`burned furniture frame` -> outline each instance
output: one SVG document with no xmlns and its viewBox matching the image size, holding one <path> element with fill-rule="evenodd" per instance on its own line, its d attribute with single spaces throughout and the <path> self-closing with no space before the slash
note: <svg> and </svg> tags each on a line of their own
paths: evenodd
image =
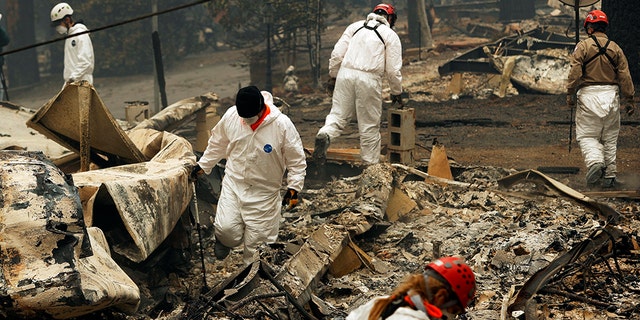
<svg viewBox="0 0 640 320">
<path fill-rule="evenodd" d="M 575 47 L 574 40 L 565 36 L 555 33 L 546 31 L 542 28 L 537 28 L 530 31 L 515 35 L 504 37 L 492 43 L 480 46 L 465 52 L 459 56 L 441 65 L 438 69 L 440 76 L 445 75 L 464 72 L 497 74 L 501 73 L 493 67 L 483 49 L 485 46 L 490 48 L 494 51 L 500 51 L 505 55 L 516 55 L 527 51 L 558 48 L 566 49 Z"/>
</svg>

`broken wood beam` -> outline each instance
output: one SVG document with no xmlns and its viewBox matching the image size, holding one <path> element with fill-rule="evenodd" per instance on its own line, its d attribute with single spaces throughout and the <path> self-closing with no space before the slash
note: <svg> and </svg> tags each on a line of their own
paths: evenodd
<svg viewBox="0 0 640 320">
<path fill-rule="evenodd" d="M 78 87 L 79 128 L 80 138 L 80 171 L 89 171 L 90 167 L 90 152 L 91 146 L 90 123 L 91 101 L 91 91 L 86 82 L 82 82 Z"/>
<path fill-rule="evenodd" d="M 336 259 L 342 250 L 348 243 L 349 239 L 347 230 L 342 226 L 329 224 L 325 224 L 315 231 L 296 254 L 282 266 L 282 271 L 275 278 L 296 300 L 299 304 L 304 305 L 311 299 L 311 295 L 316 286 L 318 281 L 322 278 L 328 269 L 330 264 Z"/>
</svg>

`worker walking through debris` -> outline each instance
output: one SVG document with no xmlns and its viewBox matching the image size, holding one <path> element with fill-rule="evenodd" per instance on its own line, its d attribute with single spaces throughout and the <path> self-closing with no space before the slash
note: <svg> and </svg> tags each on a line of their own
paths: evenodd
<svg viewBox="0 0 640 320">
<path fill-rule="evenodd" d="M 298 82 L 299 78 L 295 74 L 295 66 L 291 65 L 286 69 L 285 74 L 283 81 L 283 86 L 287 96 L 290 96 L 295 94 L 299 92 Z"/>
<path fill-rule="evenodd" d="M 193 179 L 203 172 L 209 174 L 221 159 L 226 159 L 225 171 L 214 223 L 215 244 L 214 253 L 218 259 L 224 259 L 233 247 L 244 244 L 243 260 L 247 265 L 254 261 L 254 255 L 262 242 L 273 243 L 277 239 L 281 215 L 281 204 L 290 207 L 298 203 L 298 194 L 303 188 L 306 171 L 306 162 L 302 142 L 299 134 L 291 120 L 274 106 L 271 93 L 260 90 L 254 86 L 240 88 L 236 96 L 236 105 L 228 109 L 213 129 L 206 149 L 191 174 Z M 283 198 L 279 195 L 286 169 L 287 190 Z"/>
<path fill-rule="evenodd" d="M 93 84 L 94 54 L 92 42 L 88 33 L 65 39 L 64 54 L 64 66 L 63 77 L 66 83 L 83 80 Z M 74 12 L 70 5 L 66 3 L 60 3 L 52 8 L 50 15 L 52 27 L 55 27 L 57 32 L 62 35 L 72 35 L 88 31 L 88 29 L 81 21 L 75 22 L 72 17 Z"/>
<path fill-rule="evenodd" d="M 617 143 L 620 127 L 620 101 L 621 95 L 627 115 L 633 115 L 635 108 L 633 99 L 634 95 L 634 87 L 629 70 L 627 60 L 621 48 L 613 41 L 609 40 L 605 32 L 608 25 L 608 18 L 602 10 L 592 10 L 587 16 L 584 22 L 584 27 L 588 37 L 577 44 L 570 59 L 571 67 L 568 78 L 567 103 L 572 108 L 577 101 L 575 121 L 576 125 L 576 139 L 580 147 L 585 164 L 587 168 L 586 179 L 587 184 L 592 186 L 601 181 L 602 187 L 614 187 L 616 180 L 616 163 Z"/>
<path fill-rule="evenodd" d="M 390 296 L 376 298 L 354 310 L 347 316 L 346 320 L 408 319 L 454 319 L 460 314 L 464 313 L 466 308 L 475 295 L 476 289 L 475 275 L 469 266 L 457 257 L 444 257 L 434 261 L 425 266 L 424 272 L 410 275 L 407 280 L 398 286 Z"/>
<path fill-rule="evenodd" d="M 383 77 L 386 73 L 391 92 L 391 97 L 394 102 L 401 102 L 402 87 L 401 83 L 402 51 L 400 39 L 392 29 L 397 18 L 396 10 L 389 4 L 378 4 L 366 18 L 348 26 L 334 47 L 329 63 L 330 87 L 334 86 L 331 111 L 327 116 L 324 126 L 317 132 L 313 154 L 314 162 L 322 164 L 326 161 L 326 153 L 331 141 L 341 135 L 344 129 L 355 114 L 357 119 L 360 138 L 361 157 L 365 164 L 379 163 L 381 143 L 380 122 L 382 111 L 382 91 Z"/>
</svg>

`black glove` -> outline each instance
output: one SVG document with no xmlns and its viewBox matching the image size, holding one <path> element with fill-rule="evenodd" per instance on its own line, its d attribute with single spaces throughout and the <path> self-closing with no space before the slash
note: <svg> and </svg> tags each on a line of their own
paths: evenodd
<svg viewBox="0 0 640 320">
<path fill-rule="evenodd" d="M 332 78 L 332 77 L 327 80 L 327 82 L 326 86 L 328 94 L 332 94 L 335 88 L 336 78 Z"/>
<path fill-rule="evenodd" d="M 199 164 L 196 163 L 196 164 L 193 168 L 190 175 L 190 180 L 192 181 L 196 181 L 198 178 L 198 176 L 204 173 L 203 169 L 201 168 Z"/>
<path fill-rule="evenodd" d="M 400 103 L 398 104 L 403 105 L 402 97 L 401 95 L 397 95 L 391 94 L 391 96 L 392 104 L 396 103 Z"/>
<path fill-rule="evenodd" d="M 297 205 L 299 200 L 298 195 L 298 191 L 297 191 L 293 189 L 289 188 L 286 193 L 285 193 L 283 198 L 282 203 L 283 206 L 287 206 L 287 210 L 291 209 L 292 208 Z"/>
<path fill-rule="evenodd" d="M 628 116 L 632 116 L 635 112 L 635 104 L 633 98 L 628 98 L 630 99 L 626 99 L 625 104 L 625 111 Z"/>
</svg>

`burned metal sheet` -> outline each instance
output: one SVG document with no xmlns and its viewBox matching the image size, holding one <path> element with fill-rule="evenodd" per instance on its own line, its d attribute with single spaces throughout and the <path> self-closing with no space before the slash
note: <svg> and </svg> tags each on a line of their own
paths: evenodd
<svg viewBox="0 0 640 320">
<path fill-rule="evenodd" d="M 150 161 L 72 174 L 74 181 L 79 188 L 86 206 L 85 218 L 87 225 L 100 227 L 105 233 L 114 251 L 135 262 L 143 262 L 162 242 L 171 232 L 190 202 L 192 195 L 188 180 L 190 169 L 195 163 L 195 157 L 187 140 L 172 134 L 148 129 L 138 129 L 131 133 L 132 141 L 139 146 L 153 145 L 160 150 L 151 150 L 156 154 Z"/>
<path fill-rule="evenodd" d="M 0 151 L 0 183 L 2 197 L 0 215 L 0 298 L 1 303 L 0 314 L 5 317 L 38 317 L 71 318 L 109 307 L 117 307 L 126 312 L 135 312 L 139 303 L 139 289 L 112 259 L 100 229 L 85 227 L 80 199 L 70 176 L 66 176 L 58 169 L 40 152 Z"/>
<path fill-rule="evenodd" d="M 620 214 L 615 209 L 608 205 L 594 200 L 567 186 L 535 170 L 528 170 L 513 174 L 498 181 L 500 187 L 504 188 L 508 188 L 513 185 L 524 181 L 528 181 L 536 183 L 541 183 L 558 191 L 566 195 L 583 204 L 595 209 L 603 215 L 603 217 L 607 222 L 616 223 L 620 220 Z"/>
<path fill-rule="evenodd" d="M 91 158 L 95 161 L 100 159 L 99 154 L 117 162 L 130 163 L 136 163 L 146 160 L 140 151 L 135 146 L 117 123 L 98 95 L 93 86 L 82 82 L 68 84 L 54 97 L 42 107 L 27 121 L 27 125 L 65 147 L 78 153 L 80 152 L 80 142 L 84 135 L 81 131 L 81 105 L 79 92 L 89 86 L 90 94 L 89 102 L 90 106 L 89 119 L 89 142 L 91 150 Z"/>
</svg>

